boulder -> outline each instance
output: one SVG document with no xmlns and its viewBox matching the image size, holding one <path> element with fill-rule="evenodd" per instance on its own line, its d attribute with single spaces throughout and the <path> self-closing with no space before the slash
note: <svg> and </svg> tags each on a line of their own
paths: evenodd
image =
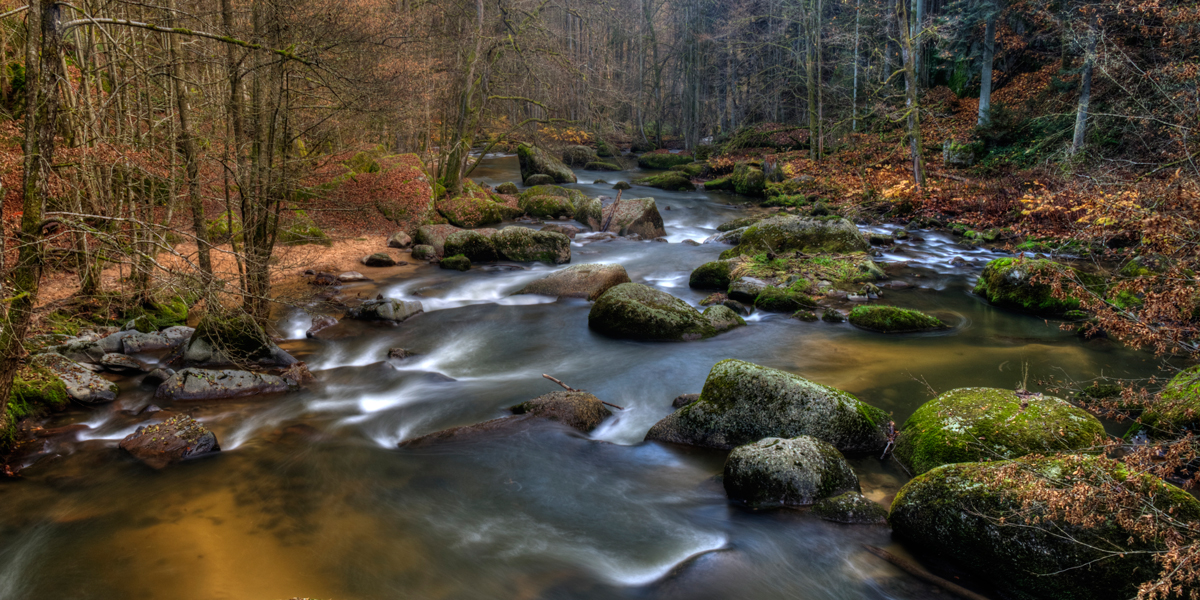
<svg viewBox="0 0 1200 600">
<path fill-rule="evenodd" d="M 32 361 L 32 367 L 43 369 L 58 378 L 65 387 L 66 394 L 73 400 L 86 405 L 96 405 L 114 401 L 119 390 L 117 385 L 104 379 L 82 365 L 54 352 L 47 352 L 35 356 Z"/>
<path fill-rule="evenodd" d="M 567 147 L 563 152 L 563 164 L 570 167 L 582 167 L 591 162 L 597 161 L 598 157 L 596 151 L 587 146 L 577 145 Z"/>
<path fill-rule="evenodd" d="M 611 288 L 631 281 L 623 266 L 616 264 L 584 264 L 574 265 L 558 271 L 530 283 L 515 294 L 534 294 L 561 297 L 585 298 L 593 302 Z"/>
<path fill-rule="evenodd" d="M 499 194 L 508 195 L 515 195 L 519 194 L 519 190 L 516 184 L 511 182 L 506 182 L 495 187 L 495 192 Z"/>
<path fill-rule="evenodd" d="M 153 385 L 156 387 L 167 380 L 176 373 L 174 370 L 167 368 L 157 368 L 150 372 L 142 379 L 141 383 L 147 385 Z"/>
<path fill-rule="evenodd" d="M 428 245 L 415 245 L 412 251 L 412 257 L 417 260 L 431 260 L 437 257 L 437 252 L 434 246 Z"/>
<path fill-rule="evenodd" d="M 1141 418 L 1142 423 L 1165 433 L 1178 433 L 1185 429 L 1196 430 L 1200 429 L 1200 366 L 1195 366 L 1180 372 L 1172 378 L 1162 391 L 1159 398 L 1146 408 Z"/>
<path fill-rule="evenodd" d="M 784 506 L 808 506 L 821 499 L 849 492 L 860 492 L 860 486 L 856 476 L 840 452 L 830 444 L 812 437 L 803 435 L 788 439 L 770 437 L 735 448 L 729 455 L 724 466 L 723 485 L 729 497 L 757 508 Z"/>
<path fill-rule="evenodd" d="M 717 333 L 722 333 L 739 326 L 743 326 L 746 324 L 744 320 L 736 311 L 729 307 L 724 305 L 709 306 L 702 314 L 713 326 Z"/>
<path fill-rule="evenodd" d="M 769 286 L 761 290 L 758 296 L 754 299 L 753 304 L 758 309 L 769 312 L 776 312 L 795 313 L 796 311 L 816 308 L 816 303 L 810 296 L 794 289 Z"/>
<path fill-rule="evenodd" d="M 542 227 L 541 231 L 548 232 L 560 233 L 572 239 L 582 231 L 577 227 L 569 225 L 553 224 L 548 224 Z"/>
<path fill-rule="evenodd" d="M 745 228 L 755 224 L 767 218 L 763 216 L 755 216 L 753 217 L 744 217 L 726 222 L 717 227 L 717 232 L 727 232 L 732 230 Z"/>
<path fill-rule="evenodd" d="M 625 283 L 613 287 L 600 296 L 592 307 L 588 317 L 588 324 L 591 329 L 610 336 L 622 338 L 663 341 L 690 341 L 714 336 L 718 333 L 711 321 L 687 303 L 669 294 L 641 284 Z"/>
<path fill-rule="evenodd" d="M 116 353 L 104 354 L 98 364 L 106 370 L 118 373 L 144 373 L 150 370 L 144 363 L 123 354 Z"/>
<path fill-rule="evenodd" d="M 277 346 L 250 315 L 241 313 L 231 316 L 209 313 L 202 318 L 191 336 L 183 353 L 184 364 L 188 366 L 218 366 L 251 363 L 271 367 L 286 367 L 297 362 L 295 358 Z"/>
<path fill-rule="evenodd" d="M 354 282 L 361 282 L 370 281 L 372 280 L 359 272 L 355 271 L 348 271 L 342 273 L 337 276 L 339 282 L 347 283 Z M 400 265 L 404 263 L 396 263 Z"/>
<path fill-rule="evenodd" d="M 514 226 L 503 229 L 494 236 L 493 240 L 498 252 L 503 258 L 518 262 L 533 262 L 538 261 L 550 264 L 562 264 L 570 262 L 571 256 L 570 239 L 559 233 L 537 231 L 523 227 Z"/>
<path fill-rule="evenodd" d="M 454 233 L 463 230 L 452 225 L 441 224 L 443 225 L 428 225 L 420 227 L 417 231 L 415 239 L 415 244 L 433 246 L 436 256 L 442 256 L 444 253 L 444 245 L 447 238 Z M 414 258 L 421 258 L 416 256 L 416 247 L 413 253 Z"/>
<path fill-rule="evenodd" d="M 607 171 L 614 172 L 623 170 L 622 166 L 616 162 L 602 161 L 597 160 L 587 163 L 584 167 L 585 170 L 598 171 Z M 599 184 L 602 183 L 598 180 L 593 183 Z"/>
<path fill-rule="evenodd" d="M 423 312 L 423 307 L 419 301 L 406 301 L 391 299 L 375 299 L 366 301 L 356 307 L 351 308 L 347 313 L 345 318 L 370 321 L 386 321 L 398 323 Z"/>
<path fill-rule="evenodd" d="M 471 262 L 492 262 L 499 258 L 491 236 L 485 235 L 475 230 L 461 230 L 453 233 L 446 238 L 444 245 L 444 255 L 449 256 L 461 255 L 467 258 Z"/>
<path fill-rule="evenodd" d="M 743 303 L 752 305 L 762 292 L 771 286 L 764 281 L 753 277 L 741 277 L 728 286 L 727 297 Z"/>
<path fill-rule="evenodd" d="M 729 180 L 733 190 L 741 194 L 757 196 L 764 195 L 766 183 L 766 176 L 763 170 L 757 163 L 749 162 L 740 162 L 735 165 L 734 171 Z"/>
<path fill-rule="evenodd" d="M 892 504 L 889 519 L 895 537 L 909 547 L 946 562 L 1005 591 L 1005 596 L 1022 600 L 1115 600 L 1136 597 L 1138 584 L 1156 579 L 1163 567 L 1155 559 L 1156 553 L 1166 550 L 1166 542 L 1157 538 L 1143 539 L 1141 524 L 1152 525 L 1156 512 L 1184 525 L 1198 526 L 1200 502 L 1186 492 L 1145 474 L 1129 472 L 1121 463 L 1098 456 L 1062 455 L 1054 457 L 1030 457 L 1003 462 L 950 464 L 915 477 L 900 490 Z M 1115 488 L 1131 496 L 1120 516 L 1105 504 Z M 1069 518 L 1049 513 L 1046 498 L 1064 499 L 1068 511 L 1082 510 Z M 1099 514 L 1088 526 L 1080 524 L 1079 518 Z"/>
<path fill-rule="evenodd" d="M 668 171 L 668 172 L 643 178 L 635 179 L 633 184 L 657 188 L 669 191 L 691 191 L 696 189 L 690 178 L 684 173 L 676 171 Z"/>
<path fill-rule="evenodd" d="M 693 155 L 689 154 L 674 154 L 669 152 L 662 151 L 658 152 L 651 152 L 641 155 L 637 161 L 640 168 L 654 170 L 668 170 L 677 165 L 684 165 L 693 162 Z"/>
<path fill-rule="evenodd" d="M 212 432 L 188 415 L 176 415 L 161 423 L 138 427 L 136 431 L 125 438 L 119 443 L 119 447 L 153 468 L 160 469 L 178 461 L 220 450 L 216 437 Z"/>
<path fill-rule="evenodd" d="M 442 199 L 436 202 L 437 211 L 448 221 L 455 226 L 467 228 L 474 228 L 497 223 L 516 217 L 521 212 L 511 198 L 493 196 L 481 188 L 476 184 L 472 183 L 465 187 L 461 196 Z"/>
<path fill-rule="evenodd" d="M 882 305 L 857 306 L 849 313 L 849 323 L 866 330 L 884 333 L 909 333 L 941 330 L 948 329 L 948 325 L 936 317 L 914 310 Z"/>
<path fill-rule="evenodd" d="M 337 324 L 339 320 L 329 315 L 317 315 L 313 316 L 310 328 L 306 332 L 306 338 L 315 338 L 316 334 Z"/>
<path fill-rule="evenodd" d="M 975 293 L 985 298 L 991 303 L 1002 307 L 1043 316 L 1061 316 L 1080 307 L 1079 301 L 1074 298 L 1055 298 L 1050 284 L 1034 280 L 1058 277 L 1084 278 L 1081 274 L 1071 267 L 1047 260 L 1019 258 L 1001 258 L 990 261 L 984 268 L 974 289 Z"/>
<path fill-rule="evenodd" d="M 738 360 L 731 359 L 717 363 L 709 373 L 699 400 L 662 419 L 650 429 L 645 439 L 724 449 L 729 449 L 768 437 L 792 438 L 806 434 L 829 443 L 845 454 L 880 454 L 887 444 L 886 428 L 889 421 L 886 413 L 862 402 L 851 394 L 781 371 Z"/>
<path fill-rule="evenodd" d="M 560 391 L 547 394 L 526 402 L 511 407 L 511 411 L 517 415 L 526 414 L 561 422 L 582 432 L 587 433 L 592 431 L 605 419 L 612 414 L 599 399 L 593 395 L 585 392 Z"/>
<path fill-rule="evenodd" d="M 526 185 L 535 185 L 529 180 L 532 176 L 541 174 L 548 176 L 552 179 L 551 183 L 575 183 L 577 179 L 573 172 L 563 163 L 539 148 L 525 144 L 520 144 L 517 149 L 518 159 L 522 178 Z"/>
<path fill-rule="evenodd" d="M 555 178 L 549 175 L 539 174 L 534 174 L 523 180 L 527 186 L 532 186 L 551 185 L 556 183 Z"/>
<path fill-rule="evenodd" d="M 72 361 L 82 363 L 96 363 L 107 353 L 98 341 L 89 339 L 73 339 L 63 344 L 49 348 L 49 351 L 62 355 Z"/>
<path fill-rule="evenodd" d="M 857 492 L 852 491 L 818 501 L 813 505 L 813 514 L 824 520 L 845 524 L 880 525 L 887 525 L 888 510 Z"/>
<path fill-rule="evenodd" d="M 122 349 L 125 354 L 131 354 L 151 352 L 172 348 L 179 345 L 183 340 L 173 340 L 164 335 L 153 333 L 131 332 L 121 339 Z"/>
<path fill-rule="evenodd" d="M 843 218 L 824 219 L 782 215 L 765 219 L 749 227 L 741 234 L 737 247 L 722 254 L 722 258 L 771 252 L 781 254 L 799 251 L 808 254 L 866 252 L 870 250 L 870 246 L 854 224 Z"/>
<path fill-rule="evenodd" d="M 217 400 L 263 394 L 287 392 L 291 388 L 285 379 L 277 376 L 236 370 L 212 370 L 189 368 L 177 372 L 159 386 L 154 397 L 178 401 Z"/>
<path fill-rule="evenodd" d="M 895 456 L 916 475 L 945 464 L 1010 459 L 1034 453 L 1076 452 L 1099 446 L 1105 439 L 1105 429 L 1094 416 L 1059 398 L 1038 395 L 1023 398 L 1013 391 L 989 388 L 963 388 L 947 392 L 919 407 L 901 428 L 896 440 Z"/>
<path fill-rule="evenodd" d="M 360 262 L 364 265 L 370 267 L 390 267 L 395 266 L 396 262 L 391 256 L 386 253 L 380 252 L 363 257 Z"/>
<path fill-rule="evenodd" d="M 518 205 L 521 210 L 533 217 L 547 219 L 553 219 L 563 217 L 574 217 L 578 211 L 585 208 L 589 201 L 588 197 L 580 191 L 553 185 L 538 185 L 528 189 L 521 194 L 518 200 Z"/>
<path fill-rule="evenodd" d="M 439 267 L 443 269 L 462 271 L 468 271 L 471 266 L 471 261 L 464 255 L 459 254 L 452 256 L 448 256 L 442 259 L 439 263 Z"/>
<path fill-rule="evenodd" d="M 623 236 L 635 234 L 645 239 L 652 239 L 666 235 L 663 221 L 653 198 L 635 198 L 621 200 L 603 208 L 596 222 L 586 221 L 595 231 L 604 231 L 614 233 Z M 608 220 L 607 227 L 600 228 Z"/>
<path fill-rule="evenodd" d="M 124 353 L 124 349 L 123 338 L 127 337 L 136 333 L 141 333 L 134 330 L 122 330 L 109 335 L 97 341 L 97 344 L 104 353 Z"/>
<path fill-rule="evenodd" d="M 401 231 L 393 234 L 387 239 L 387 247 L 391 248 L 402 249 L 408 248 L 413 244 L 413 240 L 406 232 Z"/>
</svg>

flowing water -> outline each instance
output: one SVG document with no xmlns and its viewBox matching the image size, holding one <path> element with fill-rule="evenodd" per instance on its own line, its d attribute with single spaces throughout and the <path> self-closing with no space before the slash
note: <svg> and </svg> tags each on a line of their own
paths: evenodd
<svg viewBox="0 0 1200 600">
<path fill-rule="evenodd" d="M 1018 386 L 1028 365 L 1028 387 L 1046 377 L 1147 376 L 1157 362 L 1104 340 L 1084 341 L 1044 320 L 997 310 L 969 293 L 983 264 L 998 253 L 961 247 L 940 233 L 921 232 L 877 260 L 908 263 L 889 272 L 911 287 L 885 290 L 885 302 L 935 313 L 955 326 L 947 332 L 886 337 L 839 324 L 801 322 L 783 315 L 754 313 L 746 326 L 698 343 L 648 343 L 605 338 L 587 329 L 588 302 L 510 294 L 560 266 L 478 267 L 462 274 L 421 265 L 402 277 L 347 286 L 349 292 L 421 300 L 427 312 L 395 327 L 343 321 L 322 340 L 305 340 L 308 314 L 289 310 L 277 324 L 285 348 L 310 365 L 319 382 L 299 394 L 163 407 L 169 412 L 134 414 L 152 401 L 152 389 L 124 379 L 117 403 L 57 416 L 47 427 L 86 423 L 83 431 L 45 439 L 45 451 L 18 481 L 0 482 L 0 599 L 252 599 L 631 598 L 830 599 L 939 597 L 939 593 L 862 550 L 863 543 L 904 551 L 884 528 L 829 524 L 799 510 L 755 512 L 728 502 L 718 481 L 725 454 L 640 441 L 652 424 L 670 412 L 673 397 L 699 391 L 712 364 L 733 357 L 785 370 L 840 388 L 892 413 L 898 425 L 933 394 L 962 386 Z M 630 192 L 657 198 L 670 243 L 576 238 L 572 263 L 622 263 L 632 278 L 697 304 L 703 296 L 686 286 L 691 269 L 716 257 L 725 246 L 683 244 L 704 239 L 723 221 L 747 214 L 738 196 L 701 192 L 665 192 L 640 188 Z M 557 389 L 543 372 L 623 407 L 589 437 L 547 421 L 519 431 L 417 449 L 398 449 L 397 442 L 449 427 L 507 415 L 506 407 Z M 128 457 L 115 444 L 141 424 L 160 420 L 172 410 L 189 412 L 216 432 L 224 452 L 155 472 Z M 867 496 L 886 504 L 908 477 L 895 462 L 869 457 L 852 460 Z M 473 175 L 488 184 L 520 180 L 515 157 L 491 157 Z M 634 175 L 579 171 L 579 189 L 593 196 L 612 193 L 609 185 L 589 182 Z M 420 354 L 404 361 L 384 361 L 388 348 L 401 346 Z"/>
</svg>

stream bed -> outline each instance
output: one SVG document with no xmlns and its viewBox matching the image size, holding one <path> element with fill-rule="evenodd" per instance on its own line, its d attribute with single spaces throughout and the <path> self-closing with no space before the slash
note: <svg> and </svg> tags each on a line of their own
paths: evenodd
<svg viewBox="0 0 1200 600">
<path fill-rule="evenodd" d="M 829 524 L 801 510 L 754 511 L 729 502 L 718 480 L 726 453 L 641 441 L 678 395 L 699 392 L 713 364 L 731 357 L 784 370 L 839 388 L 891 413 L 898 426 L 936 391 L 972 386 L 1012 388 L 1047 378 L 1147 377 L 1160 363 L 1108 340 L 1083 340 L 1050 321 L 999 310 L 969 293 L 984 263 L 1003 254 L 960 246 L 946 234 L 920 231 L 876 260 L 909 264 L 889 272 L 911 287 L 885 290 L 882 302 L 932 312 L 954 326 L 946 332 L 887 336 L 827 322 L 806 323 L 781 314 L 754 313 L 743 327 L 704 341 L 684 343 L 635 342 L 604 337 L 587 329 L 588 301 L 510 295 L 524 284 L 562 267 L 526 264 L 477 266 L 464 273 L 420 265 L 408 277 L 348 285 L 347 292 L 420 300 L 427 312 L 394 327 L 345 320 L 316 340 L 304 339 L 310 316 L 299 310 L 282 310 L 276 329 L 284 348 L 309 364 L 318 381 L 300 393 L 208 403 L 161 404 L 165 412 L 134 414 L 153 401 L 153 389 L 126 378 L 116 403 L 57 415 L 45 427 L 85 423 L 86 430 L 45 440 L 47 452 L 16 481 L 0 482 L 0 599 L 335 599 L 847 599 L 950 597 L 862 550 L 865 543 L 905 553 L 886 528 Z M 747 214 L 743 197 L 715 192 L 672 192 L 636 187 L 626 194 L 656 197 L 670 243 L 576 238 L 571 263 L 620 263 L 635 280 L 697 304 L 707 294 L 687 288 L 689 273 L 728 246 L 683 244 L 703 240 L 725 221 Z M 625 408 L 588 436 L 547 420 L 510 434 L 474 437 L 468 442 L 400 449 L 397 443 L 439 430 L 504 416 L 509 406 L 558 389 L 543 373 Z M 154 472 L 115 447 L 140 424 L 159 421 L 172 410 L 190 413 L 216 433 L 223 452 Z M 866 496 L 886 505 L 909 477 L 895 460 L 851 459 Z M 515 156 L 490 157 L 472 176 L 491 185 L 520 179 Z M 577 170 L 578 188 L 591 196 L 612 195 L 611 185 L 590 183 L 638 176 Z M 385 360 L 392 346 L 419 353 L 404 361 Z"/>
</svg>

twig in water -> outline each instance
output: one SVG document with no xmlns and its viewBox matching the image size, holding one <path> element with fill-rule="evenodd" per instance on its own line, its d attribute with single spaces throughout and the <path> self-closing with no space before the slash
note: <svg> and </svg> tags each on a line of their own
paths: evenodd
<svg viewBox="0 0 1200 600">
<path fill-rule="evenodd" d="M 881 460 L 885 459 L 889 453 L 894 449 L 897 433 L 894 421 L 889 421 L 887 428 L 887 444 L 881 456 Z"/>
<path fill-rule="evenodd" d="M 568 391 L 575 392 L 584 392 L 584 390 L 576 389 L 571 387 L 560 380 L 547 374 L 542 374 L 543 377 L 559 385 Z M 624 408 L 614 404 L 600 400 L 602 404 L 621 410 L 624 410 Z"/>
<path fill-rule="evenodd" d="M 941 588 L 960 597 L 970 600 L 989 600 L 984 596 L 980 595 L 954 583 L 933 574 L 912 562 L 894 555 L 878 547 L 863 544 L 863 547 L 869 552 L 889 562 L 916 577 Z"/>
</svg>

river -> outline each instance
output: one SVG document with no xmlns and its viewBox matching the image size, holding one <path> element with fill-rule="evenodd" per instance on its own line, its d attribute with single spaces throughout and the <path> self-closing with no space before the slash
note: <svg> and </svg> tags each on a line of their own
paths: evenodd
<svg viewBox="0 0 1200 600">
<path fill-rule="evenodd" d="M 115 404 L 56 415 L 46 427 L 86 423 L 88 430 L 46 441 L 47 454 L 24 471 L 21 481 L 0 482 L 0 599 L 337 599 L 706 599 L 914 599 L 945 596 L 861 549 L 865 543 L 905 552 L 885 528 L 836 525 L 793 510 L 757 512 L 729 503 L 718 481 L 725 453 L 640 441 L 678 395 L 699 392 L 712 364 L 731 357 L 789 371 L 845 390 L 893 414 L 898 425 L 934 393 L 967 386 L 1018 387 L 1028 364 L 1028 388 L 1045 378 L 1144 377 L 1154 373 L 1155 359 L 1106 340 L 1082 340 L 1054 323 L 993 308 L 969 292 L 985 262 L 1002 254 L 961 246 L 941 232 L 915 232 L 920 241 L 905 241 L 877 260 L 909 263 L 892 274 L 912 287 L 884 290 L 884 302 L 935 313 L 955 326 L 941 333 L 888 336 L 823 322 L 807 323 L 779 314 L 753 314 L 745 327 L 696 343 L 650 343 L 611 339 L 588 331 L 586 301 L 510 295 L 526 283 L 561 266 L 477 267 L 463 273 L 420 265 L 406 278 L 351 285 L 355 293 L 421 300 L 427 312 L 396 327 L 343 321 L 322 340 L 304 339 L 309 317 L 302 311 L 282 310 L 276 331 L 287 350 L 308 363 L 319 381 L 302 393 L 181 406 L 217 433 L 223 452 L 154 472 L 116 449 L 120 439 L 158 414 L 132 415 L 152 401 L 152 389 L 127 379 Z M 626 193 L 656 197 L 670 242 L 576 239 L 571 263 L 622 263 L 632 278 L 698 304 L 705 294 L 687 288 L 690 270 L 715 258 L 727 246 L 683 244 L 710 236 L 718 224 L 748 213 L 737 195 L 636 189 Z M 547 373 L 623 408 L 588 437 L 548 421 L 516 433 L 415 449 L 398 449 L 397 442 L 442 429 L 503 416 L 510 405 L 559 389 L 541 374 Z M 888 503 L 908 477 L 895 461 L 868 457 L 851 460 L 868 498 Z M 491 184 L 520 180 L 515 156 L 489 157 L 472 177 Z M 627 179 L 635 174 L 576 171 L 588 195 L 612 194 L 611 186 L 591 181 Z M 385 361 L 388 348 L 400 346 L 420 354 L 404 361 Z"/>
</svg>

